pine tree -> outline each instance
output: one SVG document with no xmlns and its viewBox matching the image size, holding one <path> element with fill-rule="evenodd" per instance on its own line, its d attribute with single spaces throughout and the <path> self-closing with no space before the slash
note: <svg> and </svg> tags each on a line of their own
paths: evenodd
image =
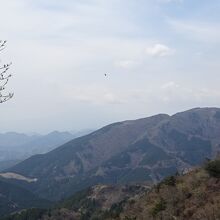
<svg viewBox="0 0 220 220">
<path fill-rule="evenodd" d="M 7 101 L 12 98 L 14 94 L 12 93 L 6 93 L 6 94 L 4 93 L 5 87 L 8 84 L 10 77 L 13 75 L 9 74 L 8 73 L 9 68 L 10 70 L 11 63 L 7 64 L 4 64 L 0 66 L 0 103 L 6 102 Z M 0 52 L 5 49 L 6 43 L 8 41 L 4 41 L 0 40 Z"/>
</svg>

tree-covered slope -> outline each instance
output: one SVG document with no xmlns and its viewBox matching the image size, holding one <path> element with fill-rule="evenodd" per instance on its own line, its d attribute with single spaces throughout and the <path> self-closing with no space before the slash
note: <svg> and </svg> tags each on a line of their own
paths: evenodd
<svg viewBox="0 0 220 220">
<path fill-rule="evenodd" d="M 11 184 L 0 179 L 0 216 L 1 216 L 17 211 L 27 208 L 36 207 L 46 207 L 51 204 L 50 203 L 50 202 L 39 198 L 29 191 L 18 186 L 13 184 Z"/>
<path fill-rule="evenodd" d="M 167 177 L 161 182 L 150 189 L 143 185 L 135 185 L 116 187 L 101 185 L 96 186 L 78 193 L 72 197 L 60 203 L 52 209 L 48 210 L 34 209 L 21 212 L 23 213 L 12 215 L 3 220 L 23 220 L 27 219 L 34 220 L 116 220 L 170 220 L 174 219 L 183 220 L 215 220 L 220 219 L 220 159 L 216 160 L 207 162 L 202 168 L 196 168 L 184 175 L 175 175 Z"/>
<path fill-rule="evenodd" d="M 28 188 L 42 197 L 56 200 L 67 197 L 75 192 L 96 184 L 112 184 L 137 183 L 145 181 L 149 183 L 154 183 L 159 181 L 164 177 L 202 163 L 205 159 L 214 157 L 220 149 L 220 109 L 214 108 L 197 108 L 170 116 L 162 114 L 147 118 L 131 121 L 126 121 L 113 124 L 107 126 L 86 136 L 75 139 L 46 154 L 34 156 L 8 170 L 29 177 L 38 179 L 37 182 L 29 184 Z"/>
</svg>

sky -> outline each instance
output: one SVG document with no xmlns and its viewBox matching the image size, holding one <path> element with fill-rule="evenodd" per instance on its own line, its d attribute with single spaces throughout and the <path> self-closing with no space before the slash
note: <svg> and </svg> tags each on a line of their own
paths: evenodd
<svg viewBox="0 0 220 220">
<path fill-rule="evenodd" d="M 7 40 L 7 48 L 0 53 L 1 64 L 13 62 L 10 72 L 13 76 L 7 86 L 7 92 L 14 92 L 14 98 L 4 104 L 0 104 L 0 132 L 14 131 L 21 132 L 36 132 L 45 133 L 55 130 L 78 130 L 90 128 L 98 128 L 113 122 L 146 117 L 160 113 L 172 114 L 196 107 L 220 107 L 220 61 L 220 0 L 209 1 L 205 0 L 82 0 L 0 0 L 0 39 Z"/>
</svg>

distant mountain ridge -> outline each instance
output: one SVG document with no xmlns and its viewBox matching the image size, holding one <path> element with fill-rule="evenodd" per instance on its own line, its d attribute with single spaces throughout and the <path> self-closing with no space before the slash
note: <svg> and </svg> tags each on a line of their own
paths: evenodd
<svg viewBox="0 0 220 220">
<path fill-rule="evenodd" d="M 29 135 L 21 133 L 14 132 L 0 133 L 0 171 L 7 168 L 33 155 L 46 153 L 67 142 L 71 140 L 84 134 L 86 134 L 91 130 L 87 130 L 83 131 L 74 133 L 66 132 L 54 131 L 49 133 L 45 135 L 41 135 L 36 133 L 32 135 Z"/>
<path fill-rule="evenodd" d="M 2 146 L 13 147 L 21 145 L 33 140 L 37 138 L 38 138 L 39 135 L 28 135 L 23 133 L 11 132 L 8 132 L 4 133 L 0 133 L 0 144 L 1 148 Z"/>
<path fill-rule="evenodd" d="M 64 143 L 74 138 L 75 136 L 69 132 L 64 132 L 54 131 L 52 132 L 51 132 L 46 135 L 42 135 L 35 139 L 30 142 L 25 143 L 22 147 L 26 153 L 27 152 L 30 155 L 38 154 L 42 154 L 50 151 Z"/>
<path fill-rule="evenodd" d="M 141 182 L 145 181 L 151 184 L 159 181 L 166 176 L 202 163 L 205 159 L 214 157 L 220 150 L 220 109 L 216 108 L 198 108 L 179 113 L 172 116 L 161 114 L 146 118 L 121 122 L 109 125 L 90 134 L 73 140 L 44 155 L 37 155 L 30 158 L 6 171 L 13 172 L 32 178 L 38 178 L 37 182 L 25 186 L 42 197 L 56 200 L 68 196 L 77 191 L 99 183 L 121 184 L 126 183 Z"/>
</svg>

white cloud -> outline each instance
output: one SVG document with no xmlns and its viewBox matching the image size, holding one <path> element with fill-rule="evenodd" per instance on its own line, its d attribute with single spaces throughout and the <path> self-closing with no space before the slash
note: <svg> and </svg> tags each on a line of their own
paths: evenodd
<svg viewBox="0 0 220 220">
<path fill-rule="evenodd" d="M 191 40 L 193 39 L 212 44 L 218 42 L 220 42 L 220 26 L 219 24 L 204 22 L 184 20 L 169 20 L 168 22 L 175 31 L 185 36 Z"/>
<path fill-rule="evenodd" d="M 131 69 L 136 67 L 137 65 L 138 67 L 139 62 L 138 61 L 130 60 L 122 60 L 120 61 L 115 63 L 116 66 L 126 69 Z"/>
<path fill-rule="evenodd" d="M 215 24 L 179 21 L 168 22 L 175 31 L 170 31 L 170 26 L 160 20 L 165 17 L 175 17 L 177 7 L 173 7 L 172 2 L 182 2 L 177 0 L 160 0 L 161 6 L 158 0 L 141 0 L 142 4 L 132 0 L 114 0 L 110 1 L 94 0 L 73 1 L 65 0 L 61 1 L 55 0 L 12 0 L 8 1 L 0 0 L 2 6 L 0 16 L 2 21 L 0 25 L 1 38 L 8 40 L 8 46 L 0 58 L 5 62 L 12 61 L 13 65 L 11 70 L 14 76 L 8 85 L 9 90 L 15 92 L 15 98 L 1 107 L 2 122 L 5 126 L 2 130 L 6 129 L 11 130 L 15 128 L 20 131 L 22 122 L 15 123 L 23 118 L 28 118 L 25 129 L 45 129 L 40 119 L 45 116 L 45 122 L 49 117 L 52 123 L 47 123 L 49 129 L 66 129 L 68 124 L 69 128 L 80 126 L 85 116 L 92 117 L 88 114 L 89 108 L 94 108 L 93 118 L 99 118 L 101 112 L 106 112 L 106 118 L 110 121 L 117 119 L 132 117 L 138 117 L 141 112 L 145 117 L 149 112 L 166 111 L 160 102 L 171 103 L 169 107 L 174 112 L 181 102 L 199 104 L 195 100 L 199 99 L 204 103 L 219 103 L 220 99 L 216 91 L 209 90 L 215 86 L 218 91 L 219 62 L 215 51 L 210 48 L 210 57 L 202 56 L 193 60 L 192 56 L 194 42 L 193 38 L 212 43 L 220 40 L 219 26 Z M 169 40 L 178 48 L 178 56 L 173 56 L 168 59 L 150 59 L 150 57 L 166 57 L 175 53 L 173 46 L 159 43 Z M 196 50 L 207 54 L 202 43 Z M 199 91 L 196 87 L 203 87 L 207 85 L 207 91 Z M 188 17 L 188 13 L 179 14 L 177 18 Z M 112 74 L 107 80 L 103 76 L 105 72 Z M 186 81 L 185 85 L 189 85 L 188 80 L 192 82 L 188 89 L 181 85 Z M 183 42 L 182 36 L 189 37 L 189 42 Z M 78 124 L 72 123 L 70 119 L 78 120 Z M 180 38 L 175 34 L 180 32 Z M 167 79 L 173 79 L 164 84 Z M 200 62 L 192 64 L 195 60 Z M 116 108 L 114 115 L 112 109 Z M 38 127 L 33 126 L 39 123 Z M 216 45 L 216 50 L 220 51 Z M 62 128 L 59 123 L 63 124 Z"/>
<path fill-rule="evenodd" d="M 62 96 L 66 99 L 70 101 L 76 101 L 81 102 L 90 103 L 94 105 L 98 105 L 115 104 L 122 104 L 126 102 L 124 96 L 117 91 L 114 91 L 110 88 L 103 87 L 99 85 L 86 85 L 88 86 L 82 85 L 77 87 L 77 86 L 66 85 L 62 92 Z"/>
<path fill-rule="evenodd" d="M 202 104 L 207 103 L 209 102 L 207 101 L 208 99 L 210 103 L 215 103 L 220 98 L 220 94 L 218 90 L 203 88 L 192 88 L 187 86 L 181 85 L 173 81 L 171 81 L 162 85 L 158 91 L 160 99 L 164 102 L 167 103 L 193 103 L 199 106 Z M 203 101 L 206 100 L 205 102 Z"/>
<path fill-rule="evenodd" d="M 162 85 L 161 88 L 162 89 L 166 90 L 169 89 L 173 89 L 181 87 L 179 86 L 180 85 L 176 83 L 172 81 L 171 81 L 169 82 L 168 82 Z"/>
<path fill-rule="evenodd" d="M 151 55 L 149 56 L 162 57 L 169 56 L 173 54 L 174 54 L 174 50 L 165 45 L 161 44 L 155 44 L 154 46 L 146 48 L 146 54 Z"/>
</svg>

